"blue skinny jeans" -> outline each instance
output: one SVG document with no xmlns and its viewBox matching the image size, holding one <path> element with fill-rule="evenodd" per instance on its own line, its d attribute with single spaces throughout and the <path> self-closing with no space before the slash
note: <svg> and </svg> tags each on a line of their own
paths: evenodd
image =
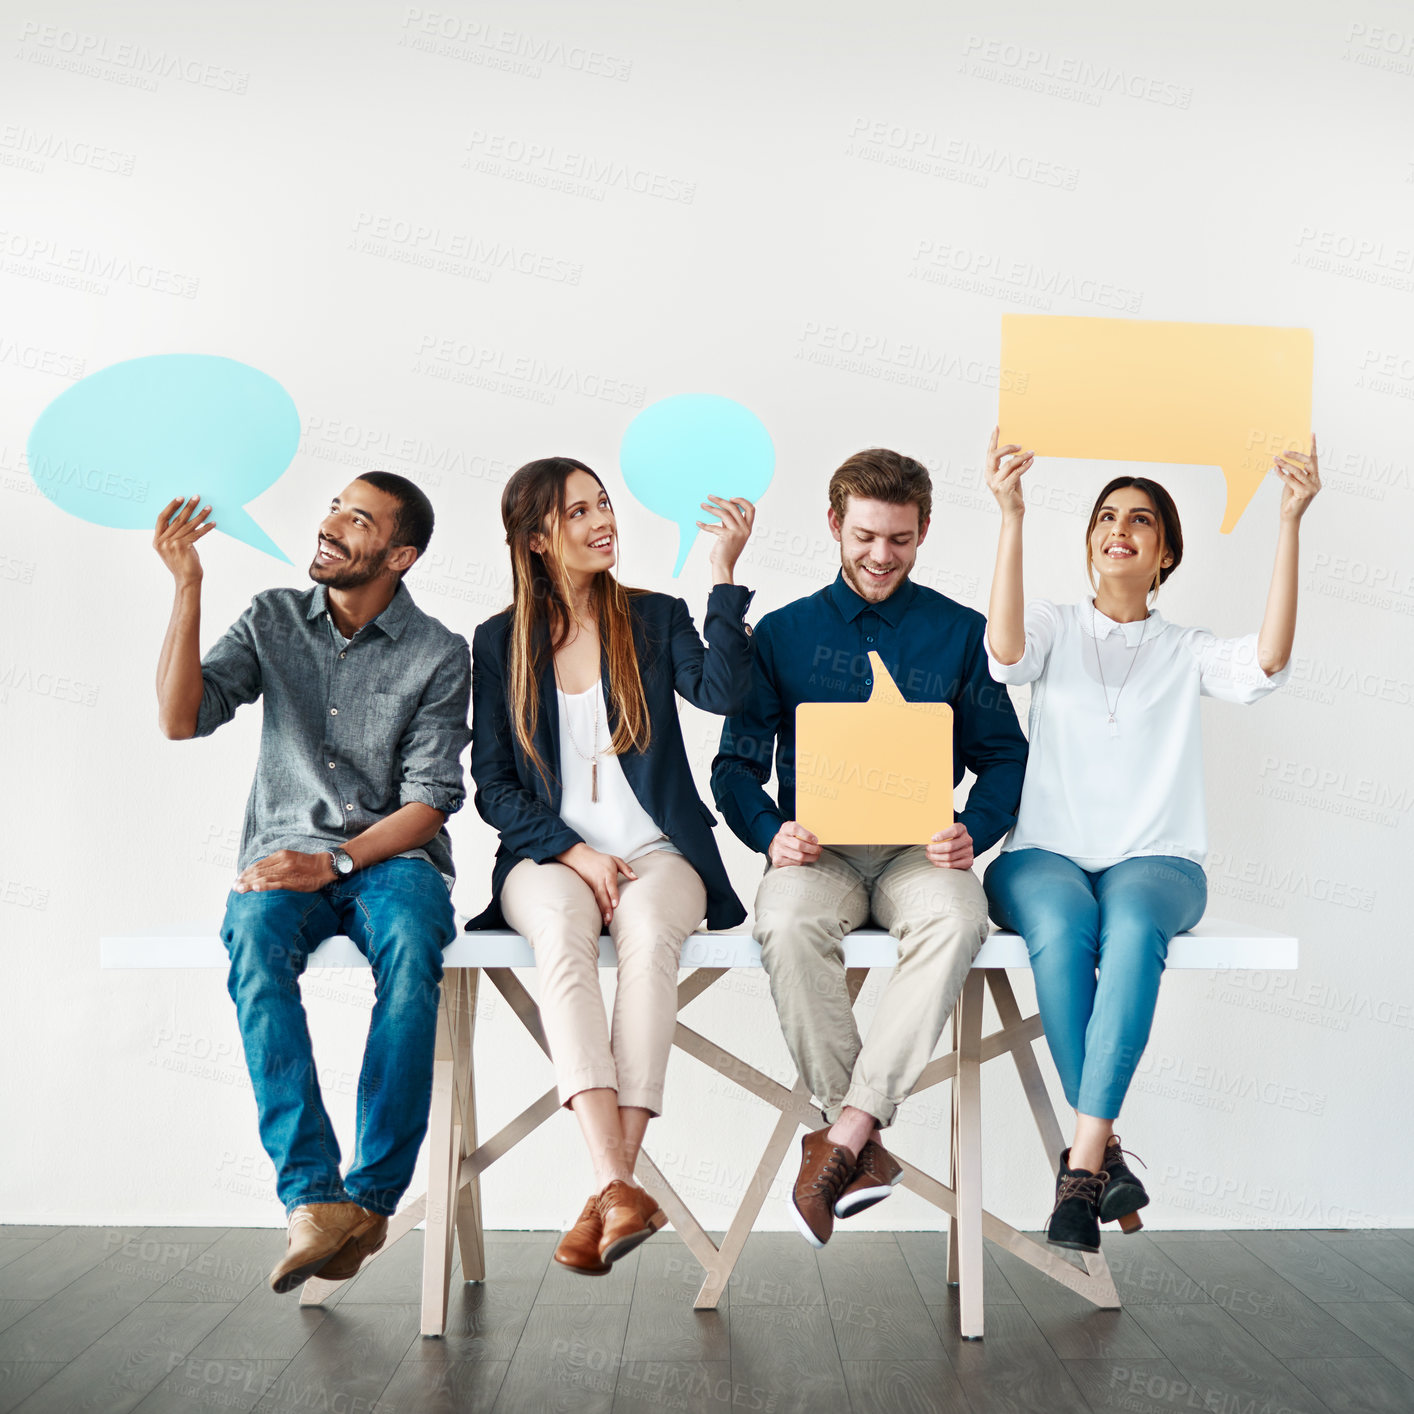
<svg viewBox="0 0 1414 1414">
<path fill-rule="evenodd" d="M 1127 859 L 1107 869 L 1089 872 L 1061 855 L 1037 848 L 1000 853 L 987 870 L 983 882 L 993 920 L 1023 937 L 1030 957 L 1045 1034 L 1069 1103 L 1081 1114 L 1110 1120 L 1116 1118 L 1150 1033 L 1169 940 L 1201 920 L 1207 901 L 1206 877 L 1200 866 L 1180 857 L 1148 856 Z"/>
<path fill-rule="evenodd" d="M 277 1191 L 288 1213 L 303 1203 L 357 1202 L 374 1213 L 392 1215 L 411 1178 L 428 1122 L 443 949 L 455 939 L 455 918 L 446 884 L 434 866 L 422 859 L 392 858 L 313 892 L 278 890 L 229 894 L 221 935 L 231 959 L 227 986 L 235 1005 L 258 1112 L 261 1140 L 277 1174 Z M 341 1178 L 339 1145 L 322 1099 L 299 983 L 311 951 L 328 937 L 345 933 L 369 961 L 375 978 L 375 1000 L 358 1084 L 356 1148 L 348 1174 Z"/>
</svg>

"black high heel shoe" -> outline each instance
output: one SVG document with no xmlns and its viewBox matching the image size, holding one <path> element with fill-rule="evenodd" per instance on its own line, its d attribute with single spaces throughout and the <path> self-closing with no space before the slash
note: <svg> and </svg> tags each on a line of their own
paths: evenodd
<svg viewBox="0 0 1414 1414">
<path fill-rule="evenodd" d="M 1104 1164 L 1109 1177 L 1099 1197 L 1099 1217 L 1102 1222 L 1117 1221 L 1123 1233 L 1130 1234 L 1143 1228 L 1138 1210 L 1148 1205 L 1150 1199 L 1142 1183 L 1125 1163 L 1118 1136 L 1111 1135 L 1106 1142 Z M 1143 1166 L 1143 1160 L 1132 1154 L 1140 1162 Z"/>
<path fill-rule="evenodd" d="M 1047 1241 L 1053 1245 L 1084 1252 L 1100 1251 L 1099 1204 L 1100 1195 L 1110 1176 L 1105 1170 L 1094 1173 L 1082 1169 L 1072 1170 L 1069 1166 L 1070 1148 L 1061 1154 L 1056 1189 L 1056 1201 L 1048 1222 Z"/>
</svg>

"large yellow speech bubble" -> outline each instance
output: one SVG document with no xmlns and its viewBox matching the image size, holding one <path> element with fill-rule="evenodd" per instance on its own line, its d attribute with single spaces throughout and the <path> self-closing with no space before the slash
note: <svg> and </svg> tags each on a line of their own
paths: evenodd
<svg viewBox="0 0 1414 1414">
<path fill-rule="evenodd" d="M 999 399 L 1000 438 L 1048 456 L 1218 465 L 1228 485 L 1222 533 L 1232 531 L 1280 449 L 1308 450 L 1310 436 L 1313 338 L 1306 329 L 1057 316 L 1003 315 L 1000 366 L 1008 371 Z"/>
<path fill-rule="evenodd" d="M 907 703 L 877 652 L 869 652 L 874 684 L 870 698 L 863 703 L 800 703 L 796 710 L 796 816 L 824 844 L 923 844 L 952 824 L 952 708 L 946 703 Z"/>
</svg>

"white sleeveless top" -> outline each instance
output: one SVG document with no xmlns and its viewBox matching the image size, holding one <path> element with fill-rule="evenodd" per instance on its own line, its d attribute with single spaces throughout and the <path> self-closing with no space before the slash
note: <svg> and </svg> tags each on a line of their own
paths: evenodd
<svg viewBox="0 0 1414 1414">
<path fill-rule="evenodd" d="M 580 693 L 568 694 L 557 688 L 561 793 L 560 816 L 591 848 L 629 862 L 660 848 L 679 853 L 638 801 L 616 755 L 611 752 L 608 718 L 601 682 Z M 591 800 L 591 762 L 579 753 L 597 749 L 597 801 Z M 598 741 L 595 737 L 596 696 L 598 712 Z"/>
</svg>

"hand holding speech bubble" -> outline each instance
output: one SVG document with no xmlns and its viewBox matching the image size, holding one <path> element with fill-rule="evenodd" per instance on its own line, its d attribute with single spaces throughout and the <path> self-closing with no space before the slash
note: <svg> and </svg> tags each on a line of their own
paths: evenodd
<svg viewBox="0 0 1414 1414">
<path fill-rule="evenodd" d="M 870 698 L 864 703 L 800 703 L 796 709 L 796 817 L 824 844 L 922 845 L 953 823 L 953 711 L 947 703 L 909 703 L 902 695 L 877 652 L 869 652 L 874 682 Z"/>
<path fill-rule="evenodd" d="M 708 495 L 737 496 L 756 502 L 770 485 L 775 465 L 774 447 L 765 426 L 746 406 L 725 397 L 706 394 L 680 394 L 655 402 L 639 413 L 625 432 L 620 445 L 620 468 L 629 491 L 647 508 L 679 525 L 679 550 L 672 576 L 679 576 L 697 533 L 702 504 Z"/>
<path fill-rule="evenodd" d="M 290 560 L 243 507 L 284 473 L 298 446 L 301 425 L 294 403 L 279 382 L 249 365 L 213 355 L 171 354 L 129 359 L 87 376 L 53 400 L 36 421 L 26 446 L 29 469 L 39 489 L 60 508 L 92 523 L 117 528 L 151 528 L 161 508 L 176 497 L 200 493 L 222 531 L 285 562 Z"/>
<path fill-rule="evenodd" d="M 1043 456 L 1218 465 L 1228 485 L 1222 533 L 1232 531 L 1279 450 L 1310 446 L 1313 335 L 1305 329 L 1058 316 L 1002 315 L 1001 364 L 1007 372 L 999 399 L 1000 440 L 1031 448 Z"/>
</svg>

